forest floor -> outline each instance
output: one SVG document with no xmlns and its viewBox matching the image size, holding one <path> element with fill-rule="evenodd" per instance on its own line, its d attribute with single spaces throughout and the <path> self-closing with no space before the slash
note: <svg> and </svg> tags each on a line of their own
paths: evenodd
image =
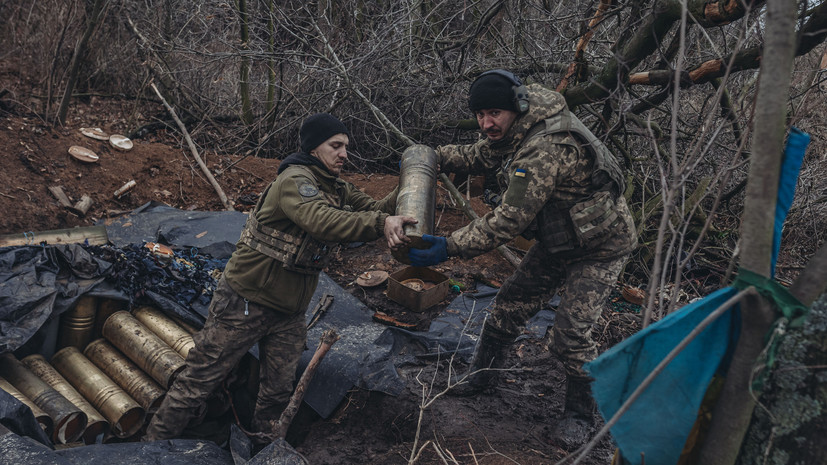
<svg viewBox="0 0 827 465">
<path fill-rule="evenodd" d="M 446 362 L 400 369 L 400 375 L 407 383 L 407 390 L 397 397 L 355 388 L 329 419 L 305 419 L 289 437 L 298 451 L 314 464 L 385 464 L 408 463 L 417 430 L 420 445 L 429 440 L 460 463 L 499 464 L 554 464 L 567 453 L 551 444 L 549 431 L 561 415 L 564 396 L 564 376 L 560 363 L 546 351 L 545 340 L 526 339 L 512 346 L 507 364 L 517 368 L 501 375 L 493 393 L 469 397 L 442 396 L 425 410 L 420 421 L 419 410 L 425 386 L 433 380 L 437 388 L 445 384 Z M 112 135 L 127 131 L 121 100 L 92 98 L 73 107 L 65 127 L 56 128 L 42 121 L 20 103 L 0 105 L 0 144 L 3 168 L 0 173 L 0 235 L 93 225 L 103 219 L 117 217 L 150 201 L 158 201 L 183 210 L 223 210 L 222 204 L 178 134 L 161 130 L 135 141 L 131 151 L 118 151 L 107 143 L 81 135 L 81 128 L 98 128 Z M 423 330 L 448 301 L 420 313 L 411 312 L 388 299 L 381 288 L 370 290 L 352 284 L 361 272 L 375 270 L 393 272 L 406 266 L 393 259 L 386 245 L 380 241 L 353 248 L 342 248 L 327 271 L 334 280 L 375 311 L 381 311 Z M 264 188 L 275 176 L 279 160 L 221 154 L 202 149 L 201 156 L 237 210 L 248 211 Z M 472 291 L 478 281 L 497 287 L 512 273 L 514 267 L 495 251 L 470 260 L 452 259 L 434 268 Z M 602 352 L 640 328 L 637 314 L 613 307 L 609 301 L 596 330 Z M 468 222 L 461 210 L 455 206 L 446 189 L 438 189 L 436 233 L 446 234 Z M 399 179 L 391 174 L 345 173 L 343 177 L 377 199 L 391 191 Z M 85 195 L 93 198 L 93 205 L 84 216 L 60 205 L 48 187 L 60 185 L 73 205 Z M 608 437 L 582 462 L 591 465 L 610 463 L 614 449 Z M 69 147 L 84 146 L 99 155 L 99 161 L 85 164 L 69 155 Z M 432 445 L 423 449 L 418 464 L 444 463 Z M 480 201 L 478 183 L 472 182 L 471 203 L 480 215 L 488 208 Z M 127 194 L 116 198 L 113 193 L 131 179 L 137 184 Z"/>
</svg>

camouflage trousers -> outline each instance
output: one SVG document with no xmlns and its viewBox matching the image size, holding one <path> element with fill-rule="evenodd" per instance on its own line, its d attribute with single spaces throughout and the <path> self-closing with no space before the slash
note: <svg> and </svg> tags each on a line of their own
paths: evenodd
<svg viewBox="0 0 827 465">
<path fill-rule="evenodd" d="M 277 420 L 292 391 L 298 363 L 305 345 L 306 335 L 305 311 L 300 311 L 290 316 L 252 302 L 247 302 L 231 288 L 222 277 L 217 286 L 209 310 L 209 314 L 203 329 L 194 335 L 195 347 L 191 349 L 187 358 L 187 366 L 176 379 L 147 429 L 145 440 L 178 438 L 190 422 L 204 415 L 207 397 L 216 390 L 249 349 L 258 341 L 259 346 L 260 380 L 252 427 L 259 431 L 269 431 L 269 420 Z"/>
<path fill-rule="evenodd" d="M 538 312 L 553 293 L 564 284 L 561 302 L 557 309 L 550 347 L 564 365 L 568 378 L 583 379 L 589 377 L 582 368 L 583 364 L 594 359 L 598 354 L 597 345 L 592 336 L 593 328 L 629 255 L 625 254 L 613 257 L 588 258 L 568 258 L 564 255 L 548 253 L 538 242 L 528 252 L 515 272 L 504 283 L 497 295 L 487 323 L 503 333 L 516 337 L 522 330 L 526 322 Z"/>
</svg>

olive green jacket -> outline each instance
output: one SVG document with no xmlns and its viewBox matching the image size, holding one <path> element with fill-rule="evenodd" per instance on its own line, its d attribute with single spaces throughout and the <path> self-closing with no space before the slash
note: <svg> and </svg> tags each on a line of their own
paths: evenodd
<svg viewBox="0 0 827 465">
<path fill-rule="evenodd" d="M 374 240 L 383 236 L 385 219 L 395 211 L 398 188 L 378 202 L 351 184 L 331 174 L 318 166 L 308 165 L 289 165 L 265 190 L 260 208 L 252 213 L 261 224 L 294 236 L 300 236 L 305 232 L 319 241 L 339 243 Z M 239 242 L 224 271 L 224 276 L 233 289 L 246 299 L 288 314 L 305 311 L 317 286 L 319 274 L 304 274 L 283 269 L 282 263 L 259 252 Z"/>
</svg>

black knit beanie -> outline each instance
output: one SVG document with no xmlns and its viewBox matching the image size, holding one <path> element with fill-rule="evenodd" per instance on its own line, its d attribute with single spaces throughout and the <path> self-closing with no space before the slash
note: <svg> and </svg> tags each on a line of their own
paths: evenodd
<svg viewBox="0 0 827 465">
<path fill-rule="evenodd" d="M 317 113 L 305 119 L 300 130 L 300 140 L 302 153 L 309 153 L 328 139 L 333 136 L 340 133 L 349 135 L 348 129 L 340 120 L 328 113 Z"/>
<path fill-rule="evenodd" d="M 497 74 L 487 74 L 480 77 L 472 83 L 469 92 L 469 106 L 471 111 L 474 112 L 484 109 L 500 109 L 519 112 L 514 102 L 513 83 L 504 76 Z"/>
</svg>

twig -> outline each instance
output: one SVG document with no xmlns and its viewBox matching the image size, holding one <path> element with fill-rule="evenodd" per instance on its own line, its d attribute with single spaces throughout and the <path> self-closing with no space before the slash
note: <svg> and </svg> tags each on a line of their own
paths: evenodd
<svg viewBox="0 0 827 465">
<path fill-rule="evenodd" d="M 251 438 L 262 440 L 267 440 L 271 439 L 265 433 L 261 432 L 252 432 L 245 429 L 240 420 L 235 406 L 234 404 L 232 395 L 227 387 L 225 379 L 221 386 L 223 390 L 226 395 L 237 426 L 238 426 L 242 433 Z"/>
<path fill-rule="evenodd" d="M 158 96 L 177 124 L 182 132 L 194 158 L 212 186 L 216 191 L 222 203 L 227 211 L 234 211 L 233 205 L 229 201 L 223 190 L 217 182 L 208 168 L 199 155 L 197 150 L 183 122 L 180 120 L 175 111 L 167 102 L 156 87 L 154 83 L 149 84 Z"/>
<path fill-rule="evenodd" d="M 474 461 L 475 465 L 479 465 L 479 463 L 476 457 L 476 454 L 473 448 L 471 443 L 469 441 L 468 445 L 471 452 L 471 455 Z"/>
<path fill-rule="evenodd" d="M 439 457 L 445 465 L 449 465 L 447 459 L 438 446 L 435 442 L 432 442 L 431 444 Z"/>
<path fill-rule="evenodd" d="M 335 342 L 339 340 L 340 336 L 333 329 L 329 329 L 322 334 L 319 345 L 316 350 L 312 358 L 301 377 L 293 394 L 287 406 L 280 416 L 279 421 L 272 421 L 273 431 L 276 438 L 285 438 L 288 429 L 292 420 L 296 414 L 311 380 L 323 358 Z"/>
<path fill-rule="evenodd" d="M 579 73 L 585 62 L 583 58 L 585 50 L 594 34 L 594 30 L 603 19 L 605 11 L 614 3 L 610 0 L 601 0 L 599 5 L 588 25 L 588 30 L 578 41 L 575 52 L 575 58 L 570 64 L 564 77 L 561 81 L 557 88 L 557 92 L 565 92 L 570 80 L 578 73 Z M 578 78 L 576 82 L 581 81 Z"/>
</svg>

